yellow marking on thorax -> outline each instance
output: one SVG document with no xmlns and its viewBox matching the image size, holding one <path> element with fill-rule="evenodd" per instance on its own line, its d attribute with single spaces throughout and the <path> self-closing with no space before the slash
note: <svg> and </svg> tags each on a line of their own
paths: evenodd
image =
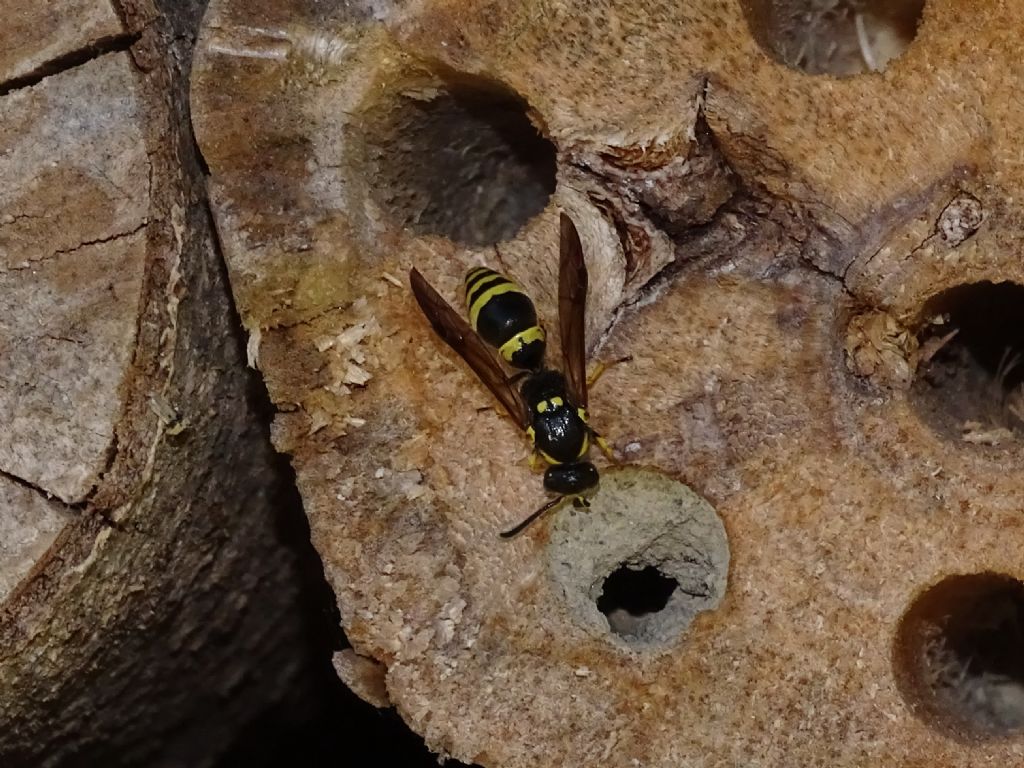
<svg viewBox="0 0 1024 768">
<path fill-rule="evenodd" d="M 585 431 L 582 442 L 580 450 L 577 456 L 577 459 L 582 459 L 587 453 L 589 449 L 589 437 Z"/>
<path fill-rule="evenodd" d="M 558 465 L 562 463 L 555 459 L 548 454 L 542 450 L 538 449 L 538 451 L 546 462 L 551 465 Z"/>
<path fill-rule="evenodd" d="M 550 409 L 561 406 L 565 403 L 562 398 L 557 396 L 547 400 L 543 400 L 537 403 L 536 409 L 539 413 L 543 413 Z"/>
<path fill-rule="evenodd" d="M 480 311 L 493 297 L 510 292 L 521 292 L 517 285 L 511 282 L 505 281 L 487 288 L 473 304 L 470 308 L 470 316 L 471 326 L 475 329 Z"/>
</svg>

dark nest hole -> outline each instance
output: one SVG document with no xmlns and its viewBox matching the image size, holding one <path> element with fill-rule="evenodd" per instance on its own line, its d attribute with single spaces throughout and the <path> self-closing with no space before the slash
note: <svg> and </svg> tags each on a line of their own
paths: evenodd
<svg viewBox="0 0 1024 768">
<path fill-rule="evenodd" d="M 1000 445 L 1020 437 L 1024 419 L 1024 287 L 1014 283 L 979 282 L 956 287 L 937 296 L 925 306 L 925 317 L 934 319 L 919 335 L 922 357 L 911 392 L 912 400 L 923 420 L 945 436 L 977 444 Z"/>
<path fill-rule="evenodd" d="M 605 579 L 597 605 L 600 612 L 606 616 L 611 629 L 619 635 L 628 636 L 635 635 L 647 616 L 663 611 L 678 586 L 677 580 L 665 575 L 657 568 L 649 565 L 641 569 L 621 565 Z"/>
<path fill-rule="evenodd" d="M 743 6 L 752 35 L 769 55 L 787 66 L 812 74 L 828 74 L 841 77 L 885 69 L 890 61 L 901 54 L 914 39 L 926 0 L 743 0 Z"/>
<path fill-rule="evenodd" d="M 371 122 L 378 123 L 367 134 L 371 195 L 384 211 L 415 233 L 442 235 L 460 243 L 475 246 L 490 245 L 513 237 L 522 226 L 546 207 L 556 183 L 556 153 L 553 144 L 544 138 L 530 120 L 527 103 L 515 93 L 497 83 L 478 77 L 449 77 L 432 86 L 397 95 Z"/>
<path fill-rule="evenodd" d="M 1024 583 L 1008 576 L 992 573 L 948 577 L 916 599 L 902 620 L 897 633 L 894 654 L 895 671 L 902 694 L 924 720 L 940 730 L 950 731 L 964 739 L 1018 735 L 1024 732 Z"/>
</svg>

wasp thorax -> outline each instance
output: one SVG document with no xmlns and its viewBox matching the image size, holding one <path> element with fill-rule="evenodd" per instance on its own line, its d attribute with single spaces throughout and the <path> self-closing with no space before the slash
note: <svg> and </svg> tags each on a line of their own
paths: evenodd
<svg viewBox="0 0 1024 768">
<path fill-rule="evenodd" d="M 540 403 L 557 398 L 566 399 L 566 383 L 564 375 L 557 370 L 548 369 L 527 377 L 521 386 L 522 395 L 531 408 L 535 409 Z"/>
</svg>

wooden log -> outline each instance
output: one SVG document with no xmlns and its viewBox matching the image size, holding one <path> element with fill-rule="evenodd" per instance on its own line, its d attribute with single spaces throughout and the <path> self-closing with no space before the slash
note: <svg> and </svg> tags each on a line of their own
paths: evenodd
<svg viewBox="0 0 1024 768">
<path fill-rule="evenodd" d="M 1015 357 L 1024 347 L 1019 131 L 1024 122 L 1015 76 L 1021 9 L 1011 4 L 938 0 L 922 3 L 432 1 L 321 6 L 216 0 L 210 6 L 193 77 L 193 110 L 233 289 L 256 363 L 276 404 L 275 445 L 292 457 L 312 528 L 354 649 L 335 665 L 356 690 L 379 703 L 374 664 L 393 705 L 435 751 L 489 766 L 972 765 L 1019 761 L 1024 715 L 1021 489 L 1020 368 Z M 481 262 L 511 273 L 534 297 L 550 331 L 555 329 L 558 218 L 562 210 L 576 220 L 591 273 L 587 336 L 592 359 L 634 358 L 604 375 L 591 398 L 592 418 L 629 468 L 604 470 L 594 516 L 562 507 L 517 540 L 496 537 L 544 500 L 540 479 L 527 469 L 528 444 L 462 362 L 433 333 L 410 295 L 406 275 L 414 264 L 456 307 L 465 269 Z"/>
<path fill-rule="evenodd" d="M 136 765 L 210 765 L 247 723 L 273 703 L 300 705 L 308 686 L 310 641 L 301 605 L 295 559 L 278 538 L 283 485 L 253 400 L 209 217 L 187 117 L 188 34 L 198 23 L 198 7 L 176 4 L 165 16 L 147 2 L 109 4 L 101 0 L 38 3 L 11 0 L 1 4 L 6 23 L 0 31 L 0 365 L 0 763 L 5 766 Z"/>
</svg>

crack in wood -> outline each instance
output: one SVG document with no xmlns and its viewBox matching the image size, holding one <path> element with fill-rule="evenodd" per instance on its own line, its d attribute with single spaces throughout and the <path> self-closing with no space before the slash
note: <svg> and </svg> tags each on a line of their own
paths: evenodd
<svg viewBox="0 0 1024 768">
<path fill-rule="evenodd" d="M 0 84 L 0 97 L 22 90 L 36 86 L 48 77 L 79 67 L 109 53 L 128 51 L 139 38 L 139 33 L 125 33 L 101 37 L 84 47 L 67 52 L 43 63 L 30 72 L 10 79 Z"/>
<path fill-rule="evenodd" d="M 63 256 L 73 254 L 86 247 L 107 244 L 135 235 L 144 230 L 150 222 L 146 219 L 132 229 L 120 232 L 116 232 L 99 238 L 82 242 L 72 247 L 56 250 L 44 257 L 25 261 L 17 265 L 6 267 L 0 267 L 0 275 L 32 269 Z"/>
<path fill-rule="evenodd" d="M 70 514 L 82 512 L 86 507 L 86 501 L 72 502 L 67 502 L 63 500 L 58 496 L 46 490 L 46 489 L 0 467 L 0 478 L 8 481 L 26 490 L 35 495 L 41 496 L 48 502 L 59 505 L 64 511 Z"/>
</svg>

